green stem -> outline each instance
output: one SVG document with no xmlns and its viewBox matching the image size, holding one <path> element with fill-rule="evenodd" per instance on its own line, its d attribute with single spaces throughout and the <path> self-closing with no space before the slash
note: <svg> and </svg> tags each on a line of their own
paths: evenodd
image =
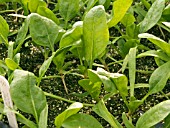
<svg viewBox="0 0 170 128">
<path fill-rule="evenodd" d="M 73 103 L 77 101 L 75 101 L 69 100 L 56 95 L 54 95 L 50 93 L 44 92 L 45 95 L 56 99 L 64 101 L 69 103 Z M 93 107 L 94 105 L 95 104 L 91 104 L 83 103 L 84 107 L 85 106 Z"/>
<path fill-rule="evenodd" d="M 42 79 L 46 79 L 57 78 L 61 78 L 61 76 L 59 75 L 54 75 L 52 76 L 48 76 L 42 77 Z"/>
<path fill-rule="evenodd" d="M 162 91 L 160 91 L 164 97 L 168 100 L 169 100 L 169 97 Z"/>
</svg>

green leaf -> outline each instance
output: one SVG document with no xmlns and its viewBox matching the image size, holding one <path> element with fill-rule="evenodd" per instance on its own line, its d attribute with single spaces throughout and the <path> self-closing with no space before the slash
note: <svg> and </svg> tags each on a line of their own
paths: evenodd
<svg viewBox="0 0 170 128">
<path fill-rule="evenodd" d="M 40 114 L 39 125 L 38 124 L 39 128 L 47 128 L 48 112 L 48 106 L 46 103 L 46 106 Z"/>
<path fill-rule="evenodd" d="M 29 10 L 33 13 L 33 12 L 37 12 L 38 7 L 40 6 L 44 6 L 45 8 L 46 4 L 43 0 L 29 0 L 28 6 Z"/>
<path fill-rule="evenodd" d="M 11 96 L 14 102 L 18 109 L 19 109 L 24 112 L 32 114 L 35 118 L 37 122 L 40 114 L 45 107 L 46 105 L 46 98 L 42 90 L 36 86 L 36 78 L 33 73 L 31 73 L 27 71 L 19 70 L 15 70 L 14 73 L 14 78 L 10 86 L 10 90 Z"/>
<path fill-rule="evenodd" d="M 109 41 L 109 34 L 108 27 L 106 21 L 106 16 L 104 8 L 102 5 L 98 5 L 100 6 L 96 6 L 89 11 L 84 18 L 83 27 L 83 39 L 84 47 L 83 45 L 84 50 L 84 54 L 85 58 L 90 66 L 92 66 L 92 63 L 94 59 L 95 59 L 104 52 Z"/>
<path fill-rule="evenodd" d="M 134 95 L 135 82 L 136 70 L 136 46 L 135 48 L 131 48 L 129 52 L 128 61 L 129 69 L 129 73 L 130 87 L 130 96 L 133 97 Z"/>
<path fill-rule="evenodd" d="M 170 114 L 165 118 L 163 128 L 169 128 L 170 126 Z"/>
<path fill-rule="evenodd" d="M 58 18 L 56 16 L 51 10 L 46 7 L 42 6 L 40 6 L 39 8 L 38 6 L 37 13 L 40 14 L 42 16 L 46 17 L 50 19 L 56 23 L 57 24 L 59 24 L 60 23 Z"/>
<path fill-rule="evenodd" d="M 73 115 L 66 120 L 64 122 L 62 126 L 65 128 L 103 128 L 101 124 L 92 116 L 87 114 L 77 114 Z"/>
<path fill-rule="evenodd" d="M 120 20 L 121 22 L 121 20 L 124 16 L 131 5 L 133 1 L 134 0 L 116 0 L 113 4 L 113 11 L 112 9 L 113 13 L 113 18 L 110 19 L 108 23 L 109 28 L 115 26 Z"/>
<path fill-rule="evenodd" d="M 0 44 L 2 43 L 6 43 L 4 44 L 8 45 L 8 37 L 9 31 L 9 27 L 5 19 L 0 15 L 0 31 L 1 29 L 0 34 Z"/>
<path fill-rule="evenodd" d="M 170 18 L 169 20 L 170 14 L 170 4 L 168 4 L 165 8 L 162 14 L 162 18 L 166 20 L 168 22 L 170 22 Z"/>
<path fill-rule="evenodd" d="M 97 0 L 89 0 L 87 5 L 86 12 L 87 12 L 99 1 Z"/>
<path fill-rule="evenodd" d="M 153 27 L 158 22 L 161 17 L 163 10 L 165 6 L 165 0 L 156 0 L 150 8 L 146 15 L 144 19 L 140 24 L 140 33 L 146 32 L 147 31 Z"/>
<path fill-rule="evenodd" d="M 170 28 L 170 22 L 162 22 L 164 25 Z"/>
<path fill-rule="evenodd" d="M 72 104 L 68 107 L 70 108 L 68 108 L 63 112 L 60 114 L 55 118 L 55 122 L 56 128 L 60 128 L 65 120 L 71 116 L 77 113 L 83 106 L 83 104 L 78 102 L 76 102 Z"/>
<path fill-rule="evenodd" d="M 136 128 L 149 128 L 160 122 L 162 120 L 170 113 L 170 100 L 166 100 L 168 101 L 164 101 L 158 104 L 150 109 L 141 116 L 138 120 L 136 126 Z"/>
<path fill-rule="evenodd" d="M 141 38 L 146 38 L 154 44 L 161 48 L 165 53 L 167 53 L 168 56 L 170 56 L 170 44 L 169 44 L 163 40 L 151 34 L 145 33 L 141 34 L 139 34 L 138 37 Z"/>
<path fill-rule="evenodd" d="M 128 106 L 129 110 L 130 108 L 131 113 L 134 113 L 138 107 L 142 104 L 143 104 L 143 101 L 141 100 L 134 100 L 130 101 L 130 102 Z M 131 99 L 133 98 L 135 97 L 131 97 Z"/>
<path fill-rule="evenodd" d="M 107 109 L 105 105 L 103 100 L 100 101 L 96 104 L 98 105 L 96 105 L 92 108 L 94 112 L 100 116 L 101 117 L 105 119 L 112 127 L 117 128 L 123 128 L 120 123 L 116 120 L 114 116 L 112 115 L 111 114 Z"/>
<path fill-rule="evenodd" d="M 160 91 L 165 87 L 166 83 L 170 76 L 170 61 L 168 61 L 168 62 L 164 64 L 155 70 L 152 74 L 149 80 L 149 86 L 150 84 L 149 93 L 150 94 L 156 93 Z"/>
<path fill-rule="evenodd" d="M 100 75 L 96 72 L 98 71 L 94 71 L 90 69 L 88 70 L 88 74 L 90 81 L 94 82 L 92 83 L 98 82 L 102 82 L 104 85 L 104 89 L 108 92 L 113 92 L 113 93 L 117 92 L 117 90 L 115 84 L 110 80 L 111 79 L 105 76 L 101 75 Z M 101 73 L 103 69 L 97 68 L 97 70 L 101 70 Z"/>
<path fill-rule="evenodd" d="M 133 24 L 136 20 L 134 16 L 132 15 L 134 14 L 128 13 L 127 12 L 121 20 L 121 23 L 126 27 Z"/>
<path fill-rule="evenodd" d="M 135 127 L 128 119 L 124 111 L 122 114 L 123 123 L 125 124 L 126 128 L 135 128 Z"/>
<path fill-rule="evenodd" d="M 165 61 L 170 61 L 170 57 L 168 56 L 166 56 L 168 55 L 161 51 L 149 50 L 151 51 L 147 51 L 137 55 L 137 58 L 139 58 L 147 56 L 151 56 L 159 58 Z"/>
<path fill-rule="evenodd" d="M 81 39 L 81 37 L 83 33 L 83 22 L 81 21 L 79 21 L 74 24 L 72 29 L 67 31 L 62 37 L 60 41 L 60 48 L 63 47 L 70 45 Z"/>
<path fill-rule="evenodd" d="M 64 18 L 65 21 L 68 21 L 75 17 L 79 10 L 79 0 L 58 0 L 59 6 L 59 11 L 62 18 Z"/>
<path fill-rule="evenodd" d="M 15 70 L 16 68 L 20 68 L 21 69 L 18 64 L 11 59 L 9 58 L 7 58 L 6 57 L 5 62 L 7 66 L 10 70 Z"/>
<path fill-rule="evenodd" d="M 54 44 L 58 36 L 59 31 L 59 27 L 51 20 L 45 17 L 43 17 L 37 14 L 33 13 L 30 16 L 30 25 L 29 23 L 30 33 L 32 38 L 35 43 L 41 46 L 48 46 L 52 51 L 53 53 L 54 51 Z"/>
<path fill-rule="evenodd" d="M 102 83 L 100 81 L 95 83 L 93 83 L 88 79 L 82 79 L 84 80 L 79 80 L 79 82 L 78 82 L 80 86 L 82 86 L 92 97 L 93 98 L 96 100 L 99 100 L 99 97 L 101 86 Z"/>
</svg>

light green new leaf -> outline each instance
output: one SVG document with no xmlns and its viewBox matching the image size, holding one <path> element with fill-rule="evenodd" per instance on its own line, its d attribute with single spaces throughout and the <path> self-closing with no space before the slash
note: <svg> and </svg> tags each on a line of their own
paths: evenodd
<svg viewBox="0 0 170 128">
<path fill-rule="evenodd" d="M 79 10 L 79 0 L 58 0 L 59 6 L 59 11 L 62 18 L 64 18 L 65 21 L 68 21 L 75 17 Z"/>
<path fill-rule="evenodd" d="M 60 41 L 60 48 L 70 45 L 81 39 L 81 37 L 83 33 L 83 22 L 81 21 L 79 21 L 74 24 L 72 29 L 67 31 L 62 37 Z"/>
<path fill-rule="evenodd" d="M 138 37 L 141 38 L 146 38 L 154 44 L 161 48 L 165 53 L 168 53 L 166 54 L 170 56 L 170 44 L 169 44 L 163 40 L 151 34 L 145 33 L 141 33 L 143 34 L 139 34 Z"/>
<path fill-rule="evenodd" d="M 0 45 L 2 43 L 6 43 L 4 44 L 8 45 L 8 37 L 7 39 L 9 32 L 9 27 L 5 19 L 0 15 Z"/>
<path fill-rule="evenodd" d="M 33 13 L 37 12 L 37 10 L 39 6 L 43 6 L 46 7 L 46 3 L 42 0 L 29 0 L 28 6 L 29 10 Z"/>
<path fill-rule="evenodd" d="M 58 18 L 56 16 L 49 8 L 43 6 L 39 6 L 41 7 L 38 7 L 37 12 L 39 14 L 42 16 L 46 17 L 50 19 L 56 23 L 57 24 L 59 24 L 60 23 Z"/>
<path fill-rule="evenodd" d="M 99 100 L 100 91 L 102 82 L 99 81 L 99 82 L 92 83 L 89 79 L 84 79 L 82 80 L 81 80 L 78 82 L 80 86 L 82 86 L 91 96 L 93 98 L 96 100 Z"/>
<path fill-rule="evenodd" d="M 15 70 L 17 68 L 21 69 L 17 63 L 11 59 L 9 58 L 7 58 L 6 57 L 5 62 L 7 66 L 10 70 Z"/>
<path fill-rule="evenodd" d="M 84 18 L 83 27 L 83 40 L 84 56 L 90 66 L 92 66 L 92 63 L 94 59 L 95 59 L 104 52 L 109 41 L 109 34 L 108 27 L 106 21 L 106 16 L 104 8 L 102 5 L 101 5 L 93 7 L 89 12 L 88 12 Z"/>
<path fill-rule="evenodd" d="M 35 43 L 41 46 L 48 46 L 54 53 L 54 44 L 58 36 L 59 30 L 59 28 L 56 23 L 55 23 L 51 20 L 47 18 L 34 13 L 33 12 L 30 16 L 30 22 L 29 26 L 30 32 L 32 38 Z"/>
<path fill-rule="evenodd" d="M 162 120 L 170 113 L 170 100 L 166 100 L 168 101 L 164 101 L 151 108 L 140 117 L 137 122 L 136 127 L 137 128 L 149 128 L 160 122 Z"/>
<path fill-rule="evenodd" d="M 12 99 L 17 107 L 19 109 L 24 112 L 32 114 L 35 118 L 38 123 L 39 116 L 43 109 L 45 108 L 46 104 L 46 98 L 42 90 L 36 86 L 36 78 L 33 73 L 31 73 L 27 71 L 19 70 L 15 70 L 14 73 L 14 78 L 10 86 L 10 91 Z"/>
<path fill-rule="evenodd" d="M 123 128 L 121 125 L 115 118 L 107 109 L 105 105 L 103 100 L 100 101 L 92 108 L 95 113 L 97 114 L 101 117 L 105 119 L 112 127 L 117 128 Z"/>
<path fill-rule="evenodd" d="M 101 124 L 92 116 L 87 114 L 77 114 L 73 115 L 66 120 L 64 122 L 62 126 L 65 128 L 103 128 Z"/>
<path fill-rule="evenodd" d="M 135 85 L 134 87 L 135 83 L 136 69 L 136 46 L 135 48 L 131 48 L 129 52 L 128 61 L 129 69 L 129 73 L 130 87 L 130 96 L 133 97 L 134 95 L 134 91 Z"/>
<path fill-rule="evenodd" d="M 124 111 L 122 114 L 123 123 L 125 124 L 126 128 L 135 128 L 135 127 L 128 119 Z"/>
<path fill-rule="evenodd" d="M 121 22 L 121 20 L 124 16 L 131 5 L 133 1 L 134 0 L 116 0 L 113 4 L 113 16 L 111 20 L 110 18 L 110 21 L 108 23 L 109 28 L 115 26 L 120 20 Z"/>
<path fill-rule="evenodd" d="M 68 108 L 63 112 L 60 114 L 55 118 L 55 122 L 56 128 L 60 128 L 65 120 L 71 116 L 77 113 L 83 106 L 83 104 L 78 102 L 76 102 L 72 104 L 68 107 L 70 108 Z"/>
<path fill-rule="evenodd" d="M 48 106 L 46 103 L 46 106 L 42 112 L 40 113 L 39 124 L 38 123 L 39 128 L 47 128 L 48 112 Z"/>
<path fill-rule="evenodd" d="M 144 19 L 140 24 L 140 33 L 146 32 L 147 31 L 153 27 L 158 22 L 161 17 L 163 10 L 165 6 L 165 0 L 156 0 L 150 8 L 146 15 Z"/>
<path fill-rule="evenodd" d="M 168 56 L 167 55 L 167 54 L 161 51 L 149 50 L 151 51 L 147 51 L 137 55 L 137 58 L 139 58 L 147 56 L 151 56 L 159 58 L 165 61 L 170 61 L 170 57 Z"/>
<path fill-rule="evenodd" d="M 166 83 L 170 76 L 170 61 L 168 61 L 168 62 L 162 65 L 155 70 L 152 74 L 149 80 L 149 86 L 150 84 L 149 93 L 150 94 L 156 93 L 160 91 L 165 87 Z"/>
<path fill-rule="evenodd" d="M 134 15 L 130 13 L 126 13 L 123 18 L 122 17 L 121 23 L 126 27 L 133 24 L 136 20 L 134 16 L 132 16 Z"/>
</svg>

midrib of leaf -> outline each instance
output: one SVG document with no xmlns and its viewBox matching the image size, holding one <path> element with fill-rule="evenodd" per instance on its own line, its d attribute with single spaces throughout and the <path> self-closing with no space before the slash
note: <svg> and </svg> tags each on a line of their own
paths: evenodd
<svg viewBox="0 0 170 128">
<path fill-rule="evenodd" d="M 38 117 L 35 106 L 34 100 L 31 93 L 31 83 L 30 74 L 28 72 L 28 79 L 29 91 L 31 100 L 34 113 L 34 114 L 36 121 L 37 125 L 39 121 L 38 122 Z"/>
</svg>

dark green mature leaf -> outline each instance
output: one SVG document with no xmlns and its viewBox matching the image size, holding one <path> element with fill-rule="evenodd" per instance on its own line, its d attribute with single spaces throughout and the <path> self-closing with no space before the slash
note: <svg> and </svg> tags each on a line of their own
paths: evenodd
<svg viewBox="0 0 170 128">
<path fill-rule="evenodd" d="M 57 24 L 59 24 L 60 23 L 58 18 L 56 16 L 49 8 L 43 6 L 39 6 L 41 7 L 38 7 L 37 12 L 39 14 L 42 16 L 46 17 L 50 19 L 56 23 Z"/>
<path fill-rule="evenodd" d="M 132 102 L 131 100 L 128 106 L 129 110 L 130 108 L 131 113 L 134 113 L 138 107 L 142 104 L 143 104 L 143 101 L 141 100 L 133 100 Z M 131 97 L 131 99 L 133 98 L 135 97 Z"/>
<path fill-rule="evenodd" d="M 59 31 L 59 27 L 51 20 L 47 18 L 34 13 L 33 12 L 30 16 L 30 25 L 29 23 L 30 33 L 32 38 L 35 43 L 41 46 L 46 46 L 50 47 L 51 50 L 54 51 L 54 44 L 58 36 Z"/>
<path fill-rule="evenodd" d="M 46 3 L 42 0 L 29 0 L 28 6 L 29 10 L 33 13 L 37 12 L 37 10 L 39 6 L 43 6 L 46 7 Z"/>
<path fill-rule="evenodd" d="M 150 94 L 156 93 L 160 91 L 165 87 L 166 83 L 170 76 L 170 61 L 168 61 L 168 62 L 164 64 L 155 70 L 152 74 L 149 80 L 149 86 L 150 84 L 149 93 Z"/>
<path fill-rule="evenodd" d="M 81 80 L 78 82 L 80 86 L 82 86 L 92 97 L 93 98 L 96 100 L 99 100 L 99 96 L 102 82 L 101 84 L 100 80 L 99 82 L 92 83 L 89 79 L 85 79 Z"/>
<path fill-rule="evenodd" d="M 136 127 L 137 128 L 149 128 L 160 122 L 162 120 L 170 113 L 170 100 L 166 100 L 168 101 L 164 101 L 155 106 L 151 108 L 141 116 L 137 122 Z"/>
<path fill-rule="evenodd" d="M 128 119 L 124 111 L 122 114 L 122 118 L 124 123 L 126 127 L 127 128 L 135 128 L 135 127 Z"/>
<path fill-rule="evenodd" d="M 56 128 L 60 128 L 65 120 L 71 116 L 77 113 L 83 106 L 83 104 L 78 102 L 76 102 L 72 104 L 68 107 L 70 108 L 68 108 L 63 112 L 60 114 L 55 118 L 55 122 Z"/>
<path fill-rule="evenodd" d="M 163 128 L 169 128 L 170 126 L 170 114 L 165 118 L 164 122 L 165 122 L 163 126 Z"/>
<path fill-rule="evenodd" d="M 151 7 L 147 13 L 144 19 L 140 24 L 140 32 L 142 33 L 147 31 L 153 27 L 158 22 L 161 17 L 163 10 L 165 6 L 165 0 L 156 0 Z"/>
<path fill-rule="evenodd" d="M 133 1 L 134 0 L 116 0 L 113 4 L 113 18 L 111 19 L 110 20 L 108 23 L 109 28 L 115 26 L 120 20 L 121 22 L 121 20 L 124 16 L 127 11 L 131 5 Z"/>
<path fill-rule="evenodd" d="M 45 107 L 46 105 L 46 98 L 42 90 L 36 86 L 36 78 L 33 73 L 31 73 L 27 71 L 19 70 L 15 70 L 14 73 L 14 78 L 10 86 L 10 91 L 12 98 L 14 102 L 17 107 L 18 108 L 22 111 L 28 113 L 33 114 L 36 120 L 38 120 L 40 114 Z"/>
<path fill-rule="evenodd" d="M 136 20 L 134 16 L 132 15 L 134 14 L 128 13 L 127 12 L 121 20 L 121 23 L 126 27 L 133 24 Z"/>
<path fill-rule="evenodd" d="M 84 54 L 85 58 L 89 64 L 91 66 L 94 59 L 95 59 L 104 52 L 107 45 L 109 41 L 109 34 L 108 27 L 106 21 L 106 16 L 104 8 L 102 5 L 98 5 L 100 6 L 96 6 L 89 11 L 86 15 L 84 19 L 83 26 L 83 32 Z"/>
<path fill-rule="evenodd" d="M 147 56 L 151 56 L 159 58 L 165 61 L 170 61 L 170 57 L 168 56 L 167 55 L 167 54 L 161 51 L 149 50 L 151 51 L 147 51 L 137 55 L 137 58 L 139 58 Z"/>
<path fill-rule="evenodd" d="M 0 15 L 0 44 L 4 42 L 4 44 L 5 42 L 7 46 L 8 43 L 8 37 L 7 39 L 9 32 L 9 27 L 5 19 Z"/>
<path fill-rule="evenodd" d="M 145 33 L 141 34 L 139 34 L 138 37 L 141 38 L 146 38 L 154 44 L 161 48 L 165 53 L 167 53 L 168 56 L 170 56 L 170 44 L 169 44 L 163 40 L 151 34 Z"/>
<path fill-rule="evenodd" d="M 59 6 L 59 10 L 60 14 L 65 21 L 68 21 L 75 17 L 79 10 L 79 0 L 58 0 Z"/>
<path fill-rule="evenodd" d="M 170 3 L 168 6 L 167 4 L 167 8 L 166 6 L 162 14 L 162 18 L 166 20 L 166 22 L 170 22 L 170 18 L 169 20 L 170 14 Z"/>
<path fill-rule="evenodd" d="M 105 105 L 103 100 L 100 101 L 96 104 L 98 105 L 96 105 L 92 108 L 94 112 L 100 116 L 101 117 L 105 119 L 112 127 L 117 128 L 122 128 L 121 124 L 117 121 L 113 115 L 108 111 Z"/>
<path fill-rule="evenodd" d="M 62 126 L 65 128 L 103 128 L 101 124 L 92 116 L 87 114 L 77 114 L 73 115 L 66 120 L 64 122 Z"/>
</svg>

